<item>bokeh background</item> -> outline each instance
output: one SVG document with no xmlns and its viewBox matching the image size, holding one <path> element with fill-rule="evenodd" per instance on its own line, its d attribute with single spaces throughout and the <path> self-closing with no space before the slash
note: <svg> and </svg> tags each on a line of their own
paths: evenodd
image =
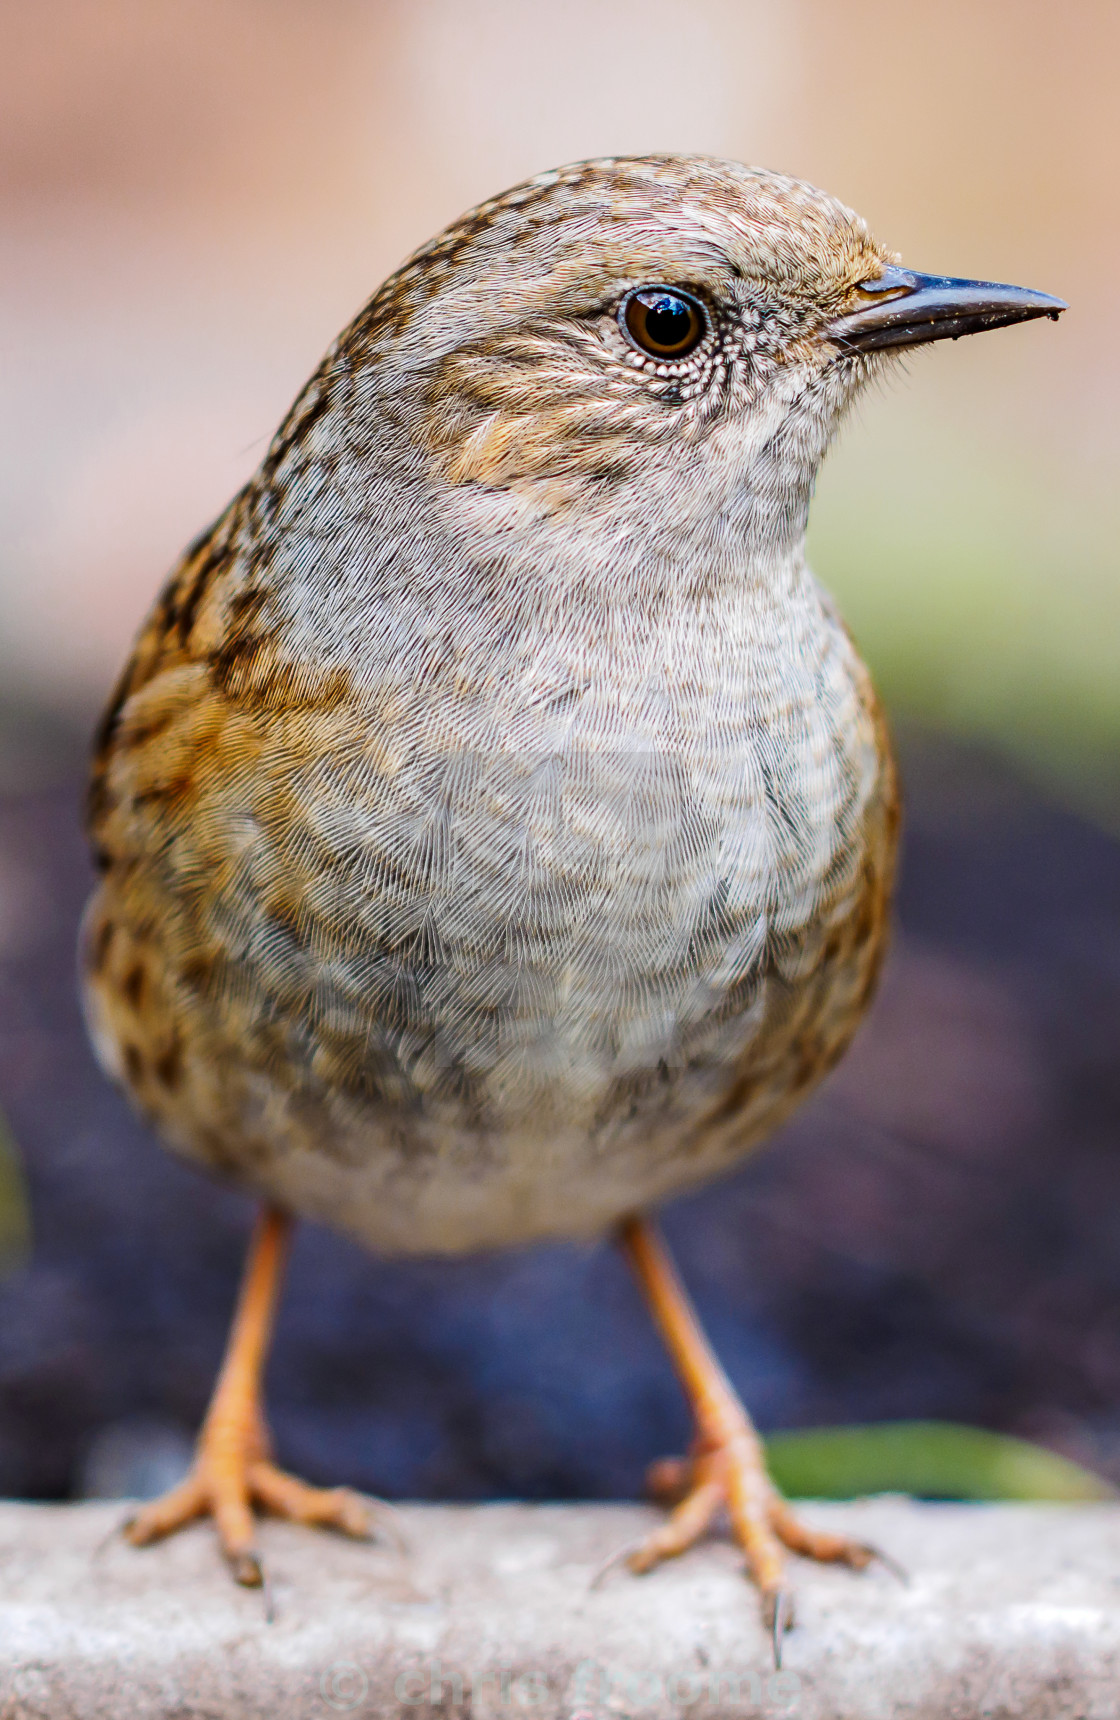
<svg viewBox="0 0 1120 1720">
<path fill-rule="evenodd" d="M 1070 300 L 1066 318 L 915 354 L 850 423 L 821 476 L 811 532 L 814 565 L 838 593 L 897 719 L 910 804 L 897 945 L 880 1002 L 854 1054 L 781 1139 L 727 1185 L 666 1215 L 683 1267 L 736 1381 L 767 1428 L 933 1415 L 1026 1435 L 1120 1479 L 1120 587 L 1118 574 L 1120 11 L 1110 0 L 942 0 L 935 13 L 868 0 L 571 0 L 562 8 L 488 0 L 0 0 L 0 1100 L 12 1139 L 0 1149 L 0 1491 L 53 1497 L 139 1485 L 179 1462 L 216 1366 L 249 1217 L 245 1203 L 163 1158 L 93 1069 L 73 999 L 72 940 L 88 876 L 78 820 L 85 735 L 143 611 L 182 546 L 251 472 L 283 411 L 334 334 L 403 255 L 471 203 L 545 166 L 597 153 L 703 149 L 800 173 L 845 199 L 916 268 L 1030 284 Z M 478 1262 L 387 1267 L 308 1227 L 298 1243 L 270 1380 L 281 1456 L 307 1473 L 398 1494 L 632 1494 L 647 1460 L 686 1437 L 684 1410 L 633 1291 L 609 1249 L 552 1249 Z"/>
</svg>

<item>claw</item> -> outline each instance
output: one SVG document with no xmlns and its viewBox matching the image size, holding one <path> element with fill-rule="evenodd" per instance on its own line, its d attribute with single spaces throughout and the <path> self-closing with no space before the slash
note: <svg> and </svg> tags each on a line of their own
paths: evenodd
<svg viewBox="0 0 1120 1720">
<path fill-rule="evenodd" d="M 869 1563 L 877 1563 L 887 1571 L 904 1587 L 908 1587 L 910 1583 L 910 1574 L 903 1565 L 876 1545 L 869 1543 L 862 1543 L 861 1548 L 867 1555 Z"/>
<path fill-rule="evenodd" d="M 128 1527 L 134 1517 L 135 1513 L 131 1513 L 126 1517 L 121 1519 L 110 1527 L 94 1546 L 91 1555 L 91 1562 L 96 1563 L 101 1559 L 112 1542 L 119 1537 L 124 1537 Z"/>
<path fill-rule="evenodd" d="M 588 1585 L 588 1593 L 598 1590 L 609 1575 L 621 1565 L 629 1562 L 633 1555 L 639 1552 L 644 1544 L 641 1540 L 627 1543 L 613 1552 L 597 1567 Z"/>
<path fill-rule="evenodd" d="M 766 1609 L 770 1616 L 771 1639 L 775 1670 L 781 1670 L 783 1640 L 786 1633 L 793 1625 L 793 1607 L 792 1596 L 788 1590 L 780 1589 L 767 1599 Z"/>
<path fill-rule="evenodd" d="M 407 1557 L 410 1551 L 409 1544 L 400 1521 L 400 1514 L 385 1500 L 367 1499 L 366 1503 L 369 1509 L 372 1520 L 370 1531 L 370 1538 L 375 1538 L 375 1531 L 384 1532 L 385 1537 L 401 1557 Z"/>
</svg>

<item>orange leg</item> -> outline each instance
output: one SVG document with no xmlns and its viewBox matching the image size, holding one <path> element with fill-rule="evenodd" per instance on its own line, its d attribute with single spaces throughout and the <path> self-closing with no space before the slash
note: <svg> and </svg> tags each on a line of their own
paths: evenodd
<svg viewBox="0 0 1120 1720">
<path fill-rule="evenodd" d="M 222 1550 L 238 1583 L 261 1587 L 264 1575 L 254 1544 L 253 1501 L 269 1512 L 303 1524 L 331 1526 L 355 1537 L 367 1537 L 372 1531 L 372 1508 L 348 1489 L 319 1490 L 283 1472 L 272 1463 L 261 1401 L 261 1380 L 291 1228 L 290 1217 L 276 1209 L 266 1207 L 258 1218 L 223 1362 L 200 1434 L 192 1467 L 186 1479 L 161 1498 L 143 1506 L 124 1527 L 130 1542 L 141 1546 L 170 1534 L 197 1517 L 212 1514 Z"/>
<path fill-rule="evenodd" d="M 696 1419 L 696 1438 L 691 1461 L 671 1460 L 654 1465 L 649 1478 L 653 1491 L 678 1500 L 664 1524 L 628 1555 L 627 1562 L 634 1572 L 646 1572 L 662 1559 L 684 1552 L 705 1532 L 720 1507 L 725 1507 L 755 1583 L 762 1594 L 765 1619 L 773 1631 L 777 1655 L 782 1632 L 792 1620 L 790 1597 L 783 1587 L 783 1546 L 811 1558 L 862 1569 L 879 1555 L 870 1546 L 804 1527 L 775 1489 L 767 1473 L 762 1445 L 747 1413 L 709 1345 L 657 1231 L 650 1223 L 634 1216 L 621 1226 L 620 1243 L 632 1266 L 678 1373 Z"/>
</svg>

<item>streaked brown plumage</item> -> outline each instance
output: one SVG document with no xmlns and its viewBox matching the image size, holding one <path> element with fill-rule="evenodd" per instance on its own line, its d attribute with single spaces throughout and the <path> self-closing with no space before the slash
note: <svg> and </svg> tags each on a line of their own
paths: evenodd
<svg viewBox="0 0 1120 1720">
<path fill-rule="evenodd" d="M 850 211 L 800 182 L 708 159 L 663 157 L 576 165 L 495 198 L 415 255 L 339 338 L 281 428 L 258 474 L 182 561 L 147 623 L 100 732 L 90 822 L 102 876 L 87 916 L 84 957 L 90 1029 L 103 1060 L 174 1149 L 285 1209 L 331 1222 L 383 1252 L 450 1251 L 600 1230 L 731 1165 L 781 1119 L 842 1053 L 864 1012 L 882 956 L 898 823 L 894 768 L 872 687 L 841 620 L 803 562 L 803 533 L 814 474 L 843 408 L 898 336 L 897 300 L 929 296 L 926 278 L 905 275 Z M 803 1544 L 765 1501 L 735 1524 L 774 1610 L 777 1534 Z M 652 284 L 661 328 L 690 313 L 695 346 L 669 358 L 636 344 L 632 294 Z M 1002 313 L 968 311 L 977 327 L 1049 307 Z M 801 1548 L 862 1564 L 866 1550 Z M 706 1429 L 699 1461 L 732 1435 Z"/>
</svg>

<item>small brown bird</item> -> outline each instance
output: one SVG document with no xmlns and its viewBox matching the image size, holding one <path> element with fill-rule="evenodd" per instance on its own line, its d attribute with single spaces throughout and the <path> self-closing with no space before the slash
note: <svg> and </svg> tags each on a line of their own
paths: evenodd
<svg viewBox="0 0 1120 1720">
<path fill-rule="evenodd" d="M 131 1540 L 146 1543 L 209 1511 L 238 1581 L 261 1582 L 250 1507 L 365 1534 L 372 1509 L 350 1492 L 313 1490 L 272 1464 L 259 1389 L 290 1214 L 308 1214 L 386 1253 L 447 1253 L 618 1228 L 696 1415 L 692 1459 L 657 1467 L 676 1509 L 629 1561 L 638 1572 L 692 1544 L 724 1505 L 777 1635 L 788 1621 L 781 1548 L 862 1568 L 872 1549 L 803 1526 L 770 1484 L 754 1428 L 703 1335 L 645 1209 L 726 1171 L 775 1127 L 843 1053 L 868 1003 L 883 954 L 899 818 L 892 755 L 870 680 L 832 603 L 805 566 L 804 535 L 814 475 L 844 408 L 892 350 L 1061 311 L 1061 301 L 1024 289 L 911 273 L 841 204 L 795 179 L 703 157 L 598 160 L 547 173 L 481 206 L 412 256 L 338 338 L 278 432 L 258 473 L 183 558 L 146 623 L 99 733 L 89 818 L 101 878 L 86 915 L 82 958 L 90 1029 L 101 1059 L 175 1152 L 261 1196 L 265 1203 L 224 1362 L 188 1480 L 132 1519 Z"/>
</svg>

